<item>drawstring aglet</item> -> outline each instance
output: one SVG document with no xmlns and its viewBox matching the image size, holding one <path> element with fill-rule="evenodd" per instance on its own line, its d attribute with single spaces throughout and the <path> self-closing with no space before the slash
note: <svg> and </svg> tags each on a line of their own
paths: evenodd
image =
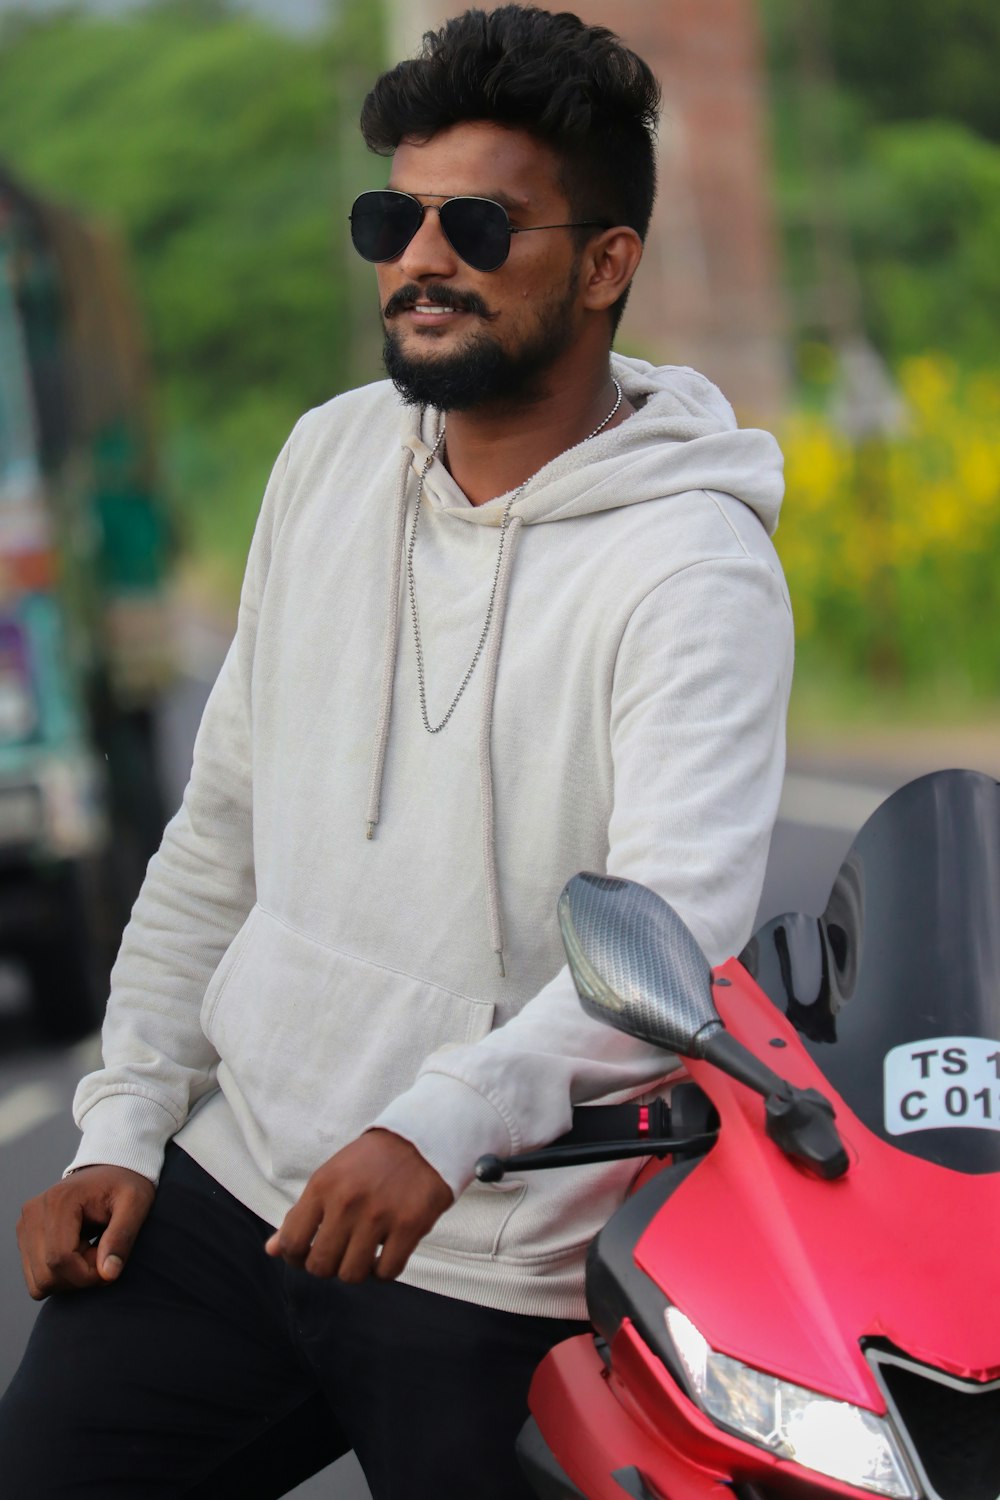
<svg viewBox="0 0 1000 1500">
<path fill-rule="evenodd" d="M 502 978 L 506 978 L 506 973 L 502 950 L 496 950 L 496 955 L 498 963 L 498 975 Z"/>
<path fill-rule="evenodd" d="M 373 840 L 376 825 L 374 821 L 369 821 L 366 826 L 366 840 Z"/>
</svg>

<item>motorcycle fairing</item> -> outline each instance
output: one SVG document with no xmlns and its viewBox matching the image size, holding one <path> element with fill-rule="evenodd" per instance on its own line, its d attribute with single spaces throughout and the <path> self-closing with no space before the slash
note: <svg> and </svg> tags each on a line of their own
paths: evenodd
<svg viewBox="0 0 1000 1500">
<path fill-rule="evenodd" d="M 689 1073 L 711 1098 L 722 1120 L 718 1143 L 666 1202 L 635 1245 L 635 1262 L 690 1319 L 715 1349 L 787 1381 L 883 1414 L 886 1403 L 862 1351 L 865 1339 L 882 1339 L 917 1360 L 961 1378 L 985 1381 L 1000 1377 L 1000 1301 L 991 1295 L 1000 1255 L 996 1178 L 953 1172 L 899 1150 L 867 1129 L 834 1091 L 799 1043 L 796 1032 L 734 959 L 716 972 L 732 982 L 715 993 L 725 1025 L 758 1056 L 772 1058 L 795 1086 L 818 1088 L 831 1099 L 852 1166 L 844 1178 L 823 1182 L 788 1160 L 762 1133 L 762 1099 L 703 1062 L 689 1060 Z"/>
<path fill-rule="evenodd" d="M 584 1334 L 557 1346 L 545 1358 L 533 1378 L 530 1397 L 531 1410 L 544 1413 L 544 1441 L 567 1476 L 579 1481 L 588 1500 L 625 1500 L 626 1494 L 613 1476 L 619 1469 L 633 1467 L 653 1480 L 665 1461 L 662 1438 L 648 1426 L 624 1391 L 617 1387 L 614 1396 L 608 1388 L 606 1369 L 589 1335 Z M 731 1500 L 732 1493 L 720 1471 L 685 1465 L 688 1473 L 675 1476 L 672 1468 L 669 1500 Z"/>
<path fill-rule="evenodd" d="M 913 781 L 886 800 L 860 830 L 835 880 L 827 906 L 819 917 L 793 912 L 774 919 L 758 932 L 740 956 L 747 970 L 798 1030 L 801 1043 L 863 1124 L 901 1151 L 964 1173 L 1000 1172 L 1000 787 L 992 777 L 969 771 L 940 771 Z M 885 1096 L 893 1065 L 909 1049 L 922 1061 L 914 1079 L 913 1116 L 901 1120 Z"/>
<path fill-rule="evenodd" d="M 687 1071 L 721 1116 L 720 1139 L 705 1157 L 653 1176 L 598 1237 L 588 1278 L 601 1328 L 610 1339 L 610 1369 L 587 1334 L 556 1347 L 537 1370 L 529 1399 L 543 1445 L 550 1444 L 569 1482 L 590 1500 L 623 1500 L 613 1474 L 630 1465 L 654 1496 L 680 1500 L 819 1500 L 819 1496 L 870 1497 L 870 1493 L 806 1470 L 715 1424 L 688 1395 L 663 1316 L 669 1301 L 678 1305 L 714 1349 L 783 1380 L 882 1414 L 895 1405 L 891 1362 L 920 1376 L 976 1388 L 970 1404 L 990 1419 L 1000 1374 L 1000 1300 L 992 1296 L 1000 1248 L 1000 1131 L 950 1127 L 896 1135 L 885 1128 L 885 1059 L 894 1047 L 931 1038 L 1000 1038 L 1000 786 L 977 773 L 951 772 L 924 778 L 890 799 L 858 837 L 822 918 L 793 914 L 768 925 L 742 955 L 760 986 L 735 959 L 717 971 L 716 1001 L 730 1032 L 799 1088 L 816 1088 L 832 1102 L 851 1162 L 845 1178 L 825 1183 L 794 1164 L 764 1135 L 764 1101 L 704 1062 L 690 1061 Z"/>
<path fill-rule="evenodd" d="M 893 1351 L 872 1345 L 866 1353 L 884 1392 L 896 1426 L 908 1444 L 910 1461 L 927 1495 L 962 1495 L 967 1500 L 996 1500 L 1000 1483 L 1000 1381 L 972 1386 L 941 1371 L 918 1365 Z"/>
<path fill-rule="evenodd" d="M 624 1500 L 628 1492 L 614 1476 L 624 1470 L 636 1470 L 653 1500 L 735 1500 L 758 1500 L 872 1500 L 871 1494 L 827 1477 L 811 1474 L 715 1426 L 680 1390 L 664 1390 L 665 1371 L 627 1318 L 613 1343 L 611 1373 L 607 1371 L 589 1335 L 580 1335 L 555 1347 L 538 1368 L 531 1386 L 530 1405 L 538 1420 L 531 1437 L 536 1462 L 525 1462 L 525 1471 L 545 1500 L 550 1498 L 543 1484 L 537 1485 L 539 1443 L 573 1487 L 567 1496 L 592 1500 Z M 556 1489 L 551 1500 L 564 1500 Z"/>
<path fill-rule="evenodd" d="M 516 1445 L 517 1456 L 522 1470 L 530 1480 L 532 1488 L 540 1500 L 587 1500 L 586 1496 L 576 1486 L 559 1463 L 533 1418 L 529 1418 L 520 1432 Z"/>
<path fill-rule="evenodd" d="M 657 1282 L 637 1265 L 634 1254 L 636 1244 L 655 1217 L 698 1163 L 692 1161 L 668 1166 L 657 1172 L 645 1186 L 634 1192 L 595 1238 L 588 1253 L 586 1271 L 586 1294 L 591 1320 L 608 1345 L 612 1343 L 626 1316 L 635 1324 L 651 1348 L 658 1349 L 678 1386 L 684 1386 L 682 1366 L 669 1345 L 662 1349 L 664 1295 Z"/>
</svg>

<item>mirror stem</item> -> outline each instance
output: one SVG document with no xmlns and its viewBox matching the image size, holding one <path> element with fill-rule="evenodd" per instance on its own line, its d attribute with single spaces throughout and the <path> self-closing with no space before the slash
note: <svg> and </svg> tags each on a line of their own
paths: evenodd
<svg viewBox="0 0 1000 1500">
<path fill-rule="evenodd" d="M 835 1123 L 833 1105 L 816 1090 L 796 1088 L 771 1070 L 730 1034 L 721 1031 L 713 1034 L 704 1045 L 702 1057 L 720 1070 L 763 1096 L 766 1101 L 766 1128 L 769 1138 L 787 1155 L 825 1179 L 835 1179 L 847 1173 L 849 1160 Z"/>
<path fill-rule="evenodd" d="M 731 1034 L 722 1029 L 713 1033 L 705 1043 L 701 1054 L 704 1058 L 722 1071 L 766 1098 L 773 1094 L 786 1095 L 790 1094 L 791 1086 L 751 1052 Z"/>
</svg>

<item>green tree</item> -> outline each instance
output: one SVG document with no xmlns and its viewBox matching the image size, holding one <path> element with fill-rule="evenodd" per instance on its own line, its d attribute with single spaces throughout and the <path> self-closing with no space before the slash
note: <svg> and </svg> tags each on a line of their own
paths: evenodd
<svg viewBox="0 0 1000 1500">
<path fill-rule="evenodd" d="M 967 366 L 996 367 L 1000 345 L 1000 149 L 955 122 L 931 121 L 884 126 L 870 132 L 866 157 L 847 177 L 847 200 L 863 279 L 868 323 L 879 345 L 898 358 L 931 349 L 947 352 Z"/>
<path fill-rule="evenodd" d="M 994 0 L 869 0 L 863 5 L 840 1 L 829 6 L 830 32 L 836 70 L 843 82 L 864 100 L 873 117 L 887 121 L 935 119 L 953 119 L 987 139 L 1000 143 L 1000 90 L 997 86 L 997 64 L 1000 57 L 1000 9 Z"/>
<path fill-rule="evenodd" d="M 348 262 L 345 197 L 380 178 L 380 164 L 367 167 L 354 124 L 359 100 L 348 97 L 377 69 L 380 41 L 370 7 L 347 5 L 340 24 L 321 39 L 290 37 L 220 5 L 169 0 L 113 20 L 72 13 L 20 26 L 9 34 L 0 57 L 0 157 L 31 186 L 119 225 L 131 248 L 161 399 L 169 471 L 196 546 L 240 558 L 269 465 L 298 414 L 374 370 L 359 368 L 351 343 L 353 271 Z"/>
<path fill-rule="evenodd" d="M 789 276 L 799 328 L 807 339 L 822 339 L 830 256 L 838 263 L 842 291 L 863 310 L 864 327 L 890 362 L 925 350 L 940 349 L 967 367 L 995 366 L 1000 334 L 1000 97 L 992 79 L 993 61 L 1000 52 L 1000 9 L 990 0 L 950 0 L 948 6 L 921 0 L 870 0 L 863 8 L 837 0 L 762 0 L 771 69 L 778 168 L 778 200 L 784 223 Z M 822 235 L 828 259 L 824 269 L 816 248 Z"/>
</svg>

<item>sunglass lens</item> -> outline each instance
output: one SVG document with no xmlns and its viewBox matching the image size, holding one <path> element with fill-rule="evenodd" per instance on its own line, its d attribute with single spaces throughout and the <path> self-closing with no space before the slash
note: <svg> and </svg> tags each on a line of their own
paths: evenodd
<svg viewBox="0 0 1000 1500">
<path fill-rule="evenodd" d="M 501 205 L 490 200 L 472 197 L 458 197 L 443 203 L 440 212 L 442 229 L 457 254 L 472 268 L 481 271 L 497 270 L 506 261 L 510 247 L 510 224 L 505 210 Z"/>
<path fill-rule="evenodd" d="M 407 195 L 389 190 L 364 192 L 355 200 L 350 217 L 352 242 L 357 252 L 366 260 L 376 263 L 392 260 L 401 254 L 416 233 L 421 221 L 422 211 L 419 203 Z"/>
</svg>

